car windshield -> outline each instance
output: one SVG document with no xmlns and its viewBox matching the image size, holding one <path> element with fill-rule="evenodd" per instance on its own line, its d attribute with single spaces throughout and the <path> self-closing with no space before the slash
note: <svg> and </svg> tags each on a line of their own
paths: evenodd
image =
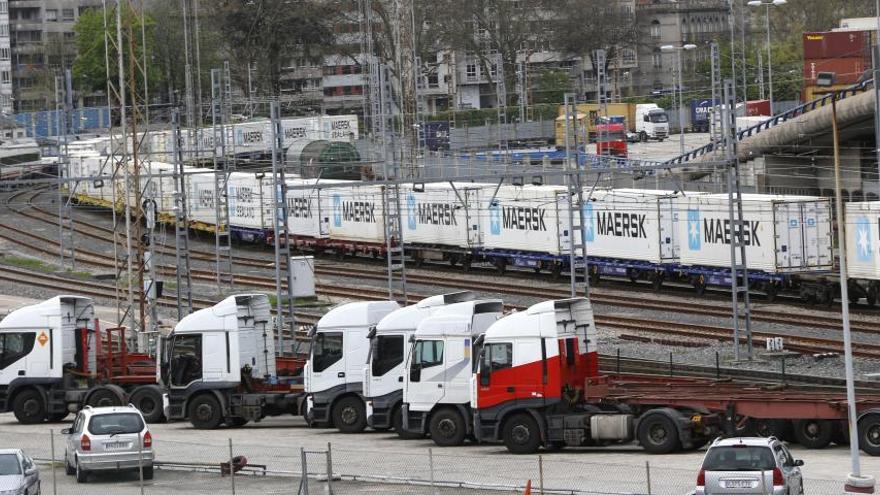
<svg viewBox="0 0 880 495">
<path fill-rule="evenodd" d="M 0 454 L 0 475 L 16 475 L 21 474 L 21 466 L 17 455 L 13 454 Z"/>
<path fill-rule="evenodd" d="M 651 112 L 649 115 L 650 121 L 653 123 L 664 123 L 668 122 L 668 118 L 665 112 Z"/>
<path fill-rule="evenodd" d="M 139 414 L 133 413 L 112 413 L 96 415 L 92 417 L 88 428 L 89 433 L 96 435 L 103 435 L 120 434 L 137 433 L 143 430 L 144 424 Z"/>
<path fill-rule="evenodd" d="M 753 446 L 738 445 L 732 446 L 714 447 L 710 449 L 704 461 L 703 468 L 708 471 L 739 471 L 772 470 L 776 465 L 770 448 L 762 446 Z"/>
</svg>

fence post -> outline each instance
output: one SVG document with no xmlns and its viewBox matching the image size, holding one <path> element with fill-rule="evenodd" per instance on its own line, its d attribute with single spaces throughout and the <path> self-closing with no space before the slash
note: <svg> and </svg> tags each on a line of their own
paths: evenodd
<svg viewBox="0 0 880 495">
<path fill-rule="evenodd" d="M 235 495 L 236 491 L 235 485 L 234 462 L 233 448 L 232 439 L 230 438 L 228 439 L 229 449 L 229 466 L 231 483 L 232 495 Z"/>
<path fill-rule="evenodd" d="M 301 480 L 300 487 L 298 493 L 301 495 L 309 495 L 308 476 L 307 462 L 305 450 L 302 446 L 301 448 Z"/>
<path fill-rule="evenodd" d="M 720 355 L 718 351 L 715 352 L 716 373 L 716 379 L 720 380 Z"/>
<path fill-rule="evenodd" d="M 142 434 L 140 431 L 138 434 L 138 465 L 139 481 L 140 495 L 144 495 L 144 480 L 143 476 L 142 453 L 142 449 L 143 445 L 142 438 Z"/>
<path fill-rule="evenodd" d="M 52 491 L 53 495 L 57 495 L 56 469 L 55 462 L 54 437 L 54 431 L 50 428 L 50 443 L 51 455 L 52 477 Z"/>
<path fill-rule="evenodd" d="M 331 442 L 328 442 L 327 449 L 326 457 L 327 461 L 327 495 L 333 495 L 332 482 L 333 478 L 332 459 L 332 447 Z"/>
<path fill-rule="evenodd" d="M 651 479 L 650 466 L 649 461 L 645 461 L 646 471 L 647 493 L 647 495 L 652 495 Z"/>
<path fill-rule="evenodd" d="M 539 494 L 544 495 L 544 484 L 543 463 L 543 459 L 542 455 L 538 455 L 539 473 Z"/>
<path fill-rule="evenodd" d="M 433 453 L 432 448 L 428 448 L 429 460 L 429 467 L 430 481 L 431 491 L 432 495 L 436 495 L 435 479 L 434 470 Z"/>
<path fill-rule="evenodd" d="M 673 375 L 673 353 L 671 350 L 669 353 L 669 376 L 672 377 Z"/>
</svg>

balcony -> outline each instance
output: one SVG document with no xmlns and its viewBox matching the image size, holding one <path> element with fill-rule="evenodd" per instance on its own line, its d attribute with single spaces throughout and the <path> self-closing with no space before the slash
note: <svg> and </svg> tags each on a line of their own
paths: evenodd
<svg viewBox="0 0 880 495">
<path fill-rule="evenodd" d="M 676 3 L 671 2 L 668 0 L 638 0 L 636 7 L 636 15 L 645 13 L 658 14 L 672 14 L 678 12 L 711 11 L 720 11 L 727 12 L 728 8 L 726 0 L 681 0 Z"/>
</svg>

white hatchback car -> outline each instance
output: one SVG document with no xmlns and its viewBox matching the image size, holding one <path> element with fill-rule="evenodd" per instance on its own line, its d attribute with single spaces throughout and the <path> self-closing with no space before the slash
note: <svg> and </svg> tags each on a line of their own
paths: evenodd
<svg viewBox="0 0 880 495">
<path fill-rule="evenodd" d="M 105 471 L 142 470 L 144 479 L 152 479 L 154 454 L 152 447 L 152 436 L 140 411 L 130 404 L 125 407 L 94 407 L 87 406 L 78 413 L 71 428 L 61 430 L 67 437 L 64 457 L 67 475 L 76 475 L 77 482 L 86 482 L 90 472 Z"/>
</svg>

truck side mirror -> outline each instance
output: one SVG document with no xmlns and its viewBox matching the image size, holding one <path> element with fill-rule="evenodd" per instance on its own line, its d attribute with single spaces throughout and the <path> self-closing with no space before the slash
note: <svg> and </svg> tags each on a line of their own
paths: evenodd
<svg viewBox="0 0 880 495">
<path fill-rule="evenodd" d="M 410 382 L 418 382 L 420 381 L 421 369 L 421 365 L 417 364 L 413 364 L 410 370 Z"/>
</svg>

